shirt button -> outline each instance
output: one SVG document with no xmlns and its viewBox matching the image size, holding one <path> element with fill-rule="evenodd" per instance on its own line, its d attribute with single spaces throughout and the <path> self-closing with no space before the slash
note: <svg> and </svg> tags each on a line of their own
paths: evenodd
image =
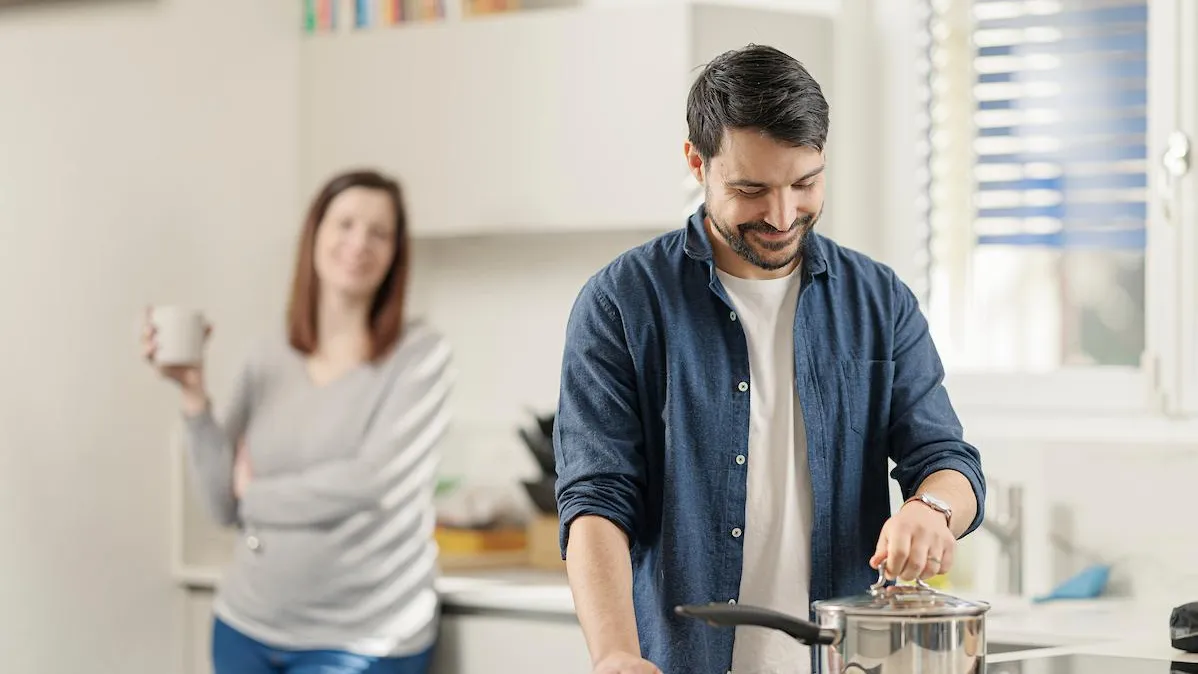
<svg viewBox="0 0 1198 674">
<path fill-rule="evenodd" d="M 260 548 L 260 541 L 257 537 L 253 535 L 247 536 L 245 541 L 248 548 L 255 551 Z"/>
<path fill-rule="evenodd" d="M 735 311 L 731 311 L 729 315 L 730 320 L 735 322 L 737 320 L 737 316 Z"/>
<path fill-rule="evenodd" d="M 728 604 L 733 605 L 735 605 L 737 602 L 738 601 L 734 598 L 728 600 Z"/>
<path fill-rule="evenodd" d="M 742 535 L 742 530 L 739 528 L 734 528 L 731 533 L 734 538 L 738 538 Z"/>
<path fill-rule="evenodd" d="M 743 392 L 747 391 L 749 386 L 747 382 L 742 381 L 738 383 L 737 387 L 739 391 Z"/>
<path fill-rule="evenodd" d="M 739 465 L 743 465 L 746 461 L 746 457 L 743 455 L 737 455 L 735 459 L 735 462 Z"/>
</svg>

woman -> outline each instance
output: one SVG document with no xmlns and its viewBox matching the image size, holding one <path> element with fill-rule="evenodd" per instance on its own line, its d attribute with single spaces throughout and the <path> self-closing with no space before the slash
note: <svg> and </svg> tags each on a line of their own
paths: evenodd
<svg viewBox="0 0 1198 674">
<path fill-rule="evenodd" d="M 450 386 L 449 349 L 441 337 L 426 325 L 404 321 L 403 307 L 408 265 L 408 240 L 401 192 L 394 181 L 372 172 L 353 172 L 331 179 L 312 203 L 302 232 L 285 334 L 270 335 L 250 351 L 221 423 L 211 413 L 202 367 L 160 367 L 161 373 L 181 386 L 189 466 L 207 505 L 218 521 L 240 527 L 239 545 L 214 602 L 213 661 L 217 674 L 393 674 L 428 671 L 440 610 L 434 589 L 437 549 L 433 540 L 436 445 L 448 425 L 446 400 Z M 154 329 L 147 322 L 143 353 L 152 363 L 156 347 Z"/>
</svg>

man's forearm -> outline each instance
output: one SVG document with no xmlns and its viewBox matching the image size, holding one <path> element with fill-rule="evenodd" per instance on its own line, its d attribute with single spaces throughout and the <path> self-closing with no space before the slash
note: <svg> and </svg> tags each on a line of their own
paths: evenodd
<svg viewBox="0 0 1198 674">
<path fill-rule="evenodd" d="M 954 470 L 940 470 L 930 475 L 921 483 L 917 493 L 926 492 L 946 501 L 952 510 L 950 529 L 955 537 L 960 538 L 968 528 L 975 518 L 978 506 L 971 483 L 963 474 Z"/>
<path fill-rule="evenodd" d="M 593 516 L 582 516 L 571 523 L 567 548 L 567 570 L 577 614 L 594 664 L 613 653 L 622 651 L 639 657 L 640 651 L 632 595 L 632 574 L 628 538 L 618 526 L 604 518 Z"/>
</svg>

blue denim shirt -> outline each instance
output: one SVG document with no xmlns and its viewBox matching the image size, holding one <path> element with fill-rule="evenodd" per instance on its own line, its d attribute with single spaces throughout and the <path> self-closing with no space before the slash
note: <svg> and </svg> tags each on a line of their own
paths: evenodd
<svg viewBox="0 0 1198 674">
<path fill-rule="evenodd" d="M 570 522 L 582 515 L 599 515 L 617 524 L 631 539 L 635 612 L 643 656 L 670 674 L 722 673 L 730 669 L 734 631 L 674 615 L 675 605 L 735 600 L 741 583 L 743 540 L 731 532 L 745 526 L 749 415 L 749 358 L 746 338 L 716 272 L 701 206 L 684 227 L 622 254 L 585 283 L 569 316 L 554 437 L 563 559 Z M 814 508 L 809 596 L 813 600 L 864 593 L 877 574 L 867 565 L 889 513 L 888 458 L 896 464 L 893 474 L 906 498 L 935 470 L 959 470 L 971 483 L 980 506 L 969 532 L 980 524 L 985 490 L 979 452 L 962 438 L 962 428 L 942 384 L 944 372 L 916 298 L 892 270 L 813 232 L 808 236 L 794 327 L 794 380 L 805 424 Z"/>
</svg>

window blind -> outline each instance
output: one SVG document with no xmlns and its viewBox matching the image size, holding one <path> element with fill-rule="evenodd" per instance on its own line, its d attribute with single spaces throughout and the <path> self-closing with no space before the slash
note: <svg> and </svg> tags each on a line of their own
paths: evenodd
<svg viewBox="0 0 1198 674">
<path fill-rule="evenodd" d="M 973 155 L 973 237 L 975 245 L 1033 246 L 1057 248 L 1143 249 L 1146 242 L 1147 196 L 1147 0 L 972 0 L 971 35 L 972 91 L 959 93 L 970 97 L 972 112 L 971 144 Z"/>
</svg>

